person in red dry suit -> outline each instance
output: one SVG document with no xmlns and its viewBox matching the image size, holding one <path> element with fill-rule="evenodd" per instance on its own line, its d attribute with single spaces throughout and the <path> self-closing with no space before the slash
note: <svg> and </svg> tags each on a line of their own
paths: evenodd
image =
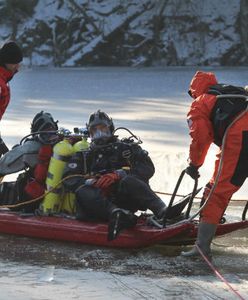
<svg viewBox="0 0 248 300">
<path fill-rule="evenodd" d="M 20 63 L 23 58 L 22 52 L 18 45 L 14 41 L 9 41 L 3 45 L 0 49 L 0 120 L 1 120 L 10 101 L 10 93 L 9 82 L 18 71 Z M 0 156 L 5 153 L 8 152 L 8 148 L 0 136 Z"/>
<path fill-rule="evenodd" d="M 216 158 L 214 172 L 212 177 L 206 186 L 203 195 L 202 204 L 206 199 L 217 177 L 221 156 L 223 164 L 219 179 L 217 185 L 205 206 L 201 212 L 197 238 L 196 243 L 205 255 L 211 256 L 210 246 L 217 227 L 232 196 L 242 185 L 248 175 L 248 112 L 245 112 L 247 104 L 246 99 L 248 95 L 244 88 L 221 84 L 218 84 L 214 73 L 197 71 L 190 84 L 189 93 L 194 100 L 191 105 L 187 118 L 190 131 L 191 141 L 189 152 L 189 165 L 186 169 L 186 173 L 194 179 L 199 177 L 198 169 L 202 166 L 211 143 L 214 143 L 219 146 L 219 151 Z M 227 132 L 225 146 L 222 145 L 222 139 L 225 133 L 226 128 L 239 114 L 243 114 L 233 124 Z M 190 257 L 199 255 L 196 245 L 193 249 L 187 252 L 181 252 L 184 257 Z"/>
</svg>

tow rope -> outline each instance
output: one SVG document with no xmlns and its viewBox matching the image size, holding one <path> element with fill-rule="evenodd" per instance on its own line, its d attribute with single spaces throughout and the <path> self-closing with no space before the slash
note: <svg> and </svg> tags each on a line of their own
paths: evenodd
<svg viewBox="0 0 248 300">
<path fill-rule="evenodd" d="M 157 194 L 165 195 L 170 196 L 172 196 L 172 193 L 167 193 L 165 192 L 153 191 Z M 231 199 L 230 202 L 236 202 L 234 201 L 239 202 L 245 202 L 248 200 L 244 199 Z M 185 195 L 179 194 L 174 195 L 177 197 L 185 197 Z M 199 196 L 195 196 L 194 199 L 201 199 L 203 198 Z"/>
<path fill-rule="evenodd" d="M 217 277 L 234 293 L 239 299 L 244 300 L 246 299 L 242 297 L 238 291 L 234 289 L 231 285 L 220 273 L 213 265 L 210 260 L 206 257 L 200 248 L 196 243 L 195 246 L 202 257 L 208 265 L 212 270 Z"/>
</svg>

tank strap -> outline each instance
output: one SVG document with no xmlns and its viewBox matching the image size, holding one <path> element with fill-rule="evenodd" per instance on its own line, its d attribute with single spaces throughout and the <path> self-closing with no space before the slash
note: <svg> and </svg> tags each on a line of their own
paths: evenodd
<svg viewBox="0 0 248 300">
<path fill-rule="evenodd" d="M 52 193 L 59 194 L 61 194 L 63 190 L 62 187 L 55 188 L 51 186 L 47 185 L 47 187 L 46 191 L 49 191 L 47 192 L 52 191 Z"/>
<path fill-rule="evenodd" d="M 52 179 L 53 179 L 54 175 L 50 172 L 48 170 L 47 177 L 47 178 Z"/>
<path fill-rule="evenodd" d="M 54 158 L 61 161 L 68 162 L 71 157 L 72 156 L 65 156 L 54 153 L 53 154 L 53 158 Z"/>
</svg>

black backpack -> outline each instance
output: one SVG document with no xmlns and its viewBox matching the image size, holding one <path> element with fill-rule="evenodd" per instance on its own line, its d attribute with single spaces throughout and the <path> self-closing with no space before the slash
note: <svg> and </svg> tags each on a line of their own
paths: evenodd
<svg viewBox="0 0 248 300">
<path fill-rule="evenodd" d="M 246 109 L 248 102 L 248 94 L 244 88 L 230 85 L 222 84 L 218 84 L 210 87 L 207 93 L 210 94 L 216 95 L 217 100 L 212 110 L 210 117 L 213 126 L 214 132 L 214 143 L 219 146 L 221 146 L 223 137 L 226 129 L 231 123 L 238 114 Z"/>
</svg>

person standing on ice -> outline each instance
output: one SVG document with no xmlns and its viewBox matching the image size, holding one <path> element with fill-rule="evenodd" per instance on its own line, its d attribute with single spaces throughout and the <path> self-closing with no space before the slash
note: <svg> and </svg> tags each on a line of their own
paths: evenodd
<svg viewBox="0 0 248 300">
<path fill-rule="evenodd" d="M 0 50 L 0 120 L 1 120 L 10 101 L 10 93 L 9 82 L 18 71 L 19 70 L 20 62 L 22 61 L 23 57 L 22 51 L 18 45 L 14 41 L 10 41 L 5 43 Z M 0 156 L 8 151 L 8 149 L 0 136 Z"/>
<path fill-rule="evenodd" d="M 232 196 L 242 185 L 248 175 L 248 112 L 246 112 L 248 94 L 244 88 L 221 84 L 217 84 L 217 80 L 214 73 L 197 71 L 190 84 L 189 94 L 194 100 L 191 105 L 187 118 L 190 131 L 191 141 L 189 152 L 189 165 L 186 169 L 186 173 L 190 175 L 193 179 L 197 179 L 200 175 L 198 170 L 203 164 L 209 148 L 213 142 L 220 148 L 216 159 L 214 172 L 212 177 L 206 186 L 203 195 L 202 203 L 204 203 L 211 191 L 210 197 L 200 213 L 200 220 L 196 244 L 206 256 L 210 257 L 211 253 L 210 245 L 215 234 L 217 226 L 225 211 Z M 182 256 L 189 257 L 198 256 L 200 253 L 195 245 L 193 249 L 187 252 L 182 252 Z M 217 184 L 212 192 L 211 190 L 217 178 Z M 219 163 L 223 163 L 222 168 L 219 173 Z M 225 144 L 223 144 L 223 137 L 226 132 Z M 235 123 L 231 124 L 235 118 Z M 227 129 L 230 124 L 231 126 Z"/>
</svg>

